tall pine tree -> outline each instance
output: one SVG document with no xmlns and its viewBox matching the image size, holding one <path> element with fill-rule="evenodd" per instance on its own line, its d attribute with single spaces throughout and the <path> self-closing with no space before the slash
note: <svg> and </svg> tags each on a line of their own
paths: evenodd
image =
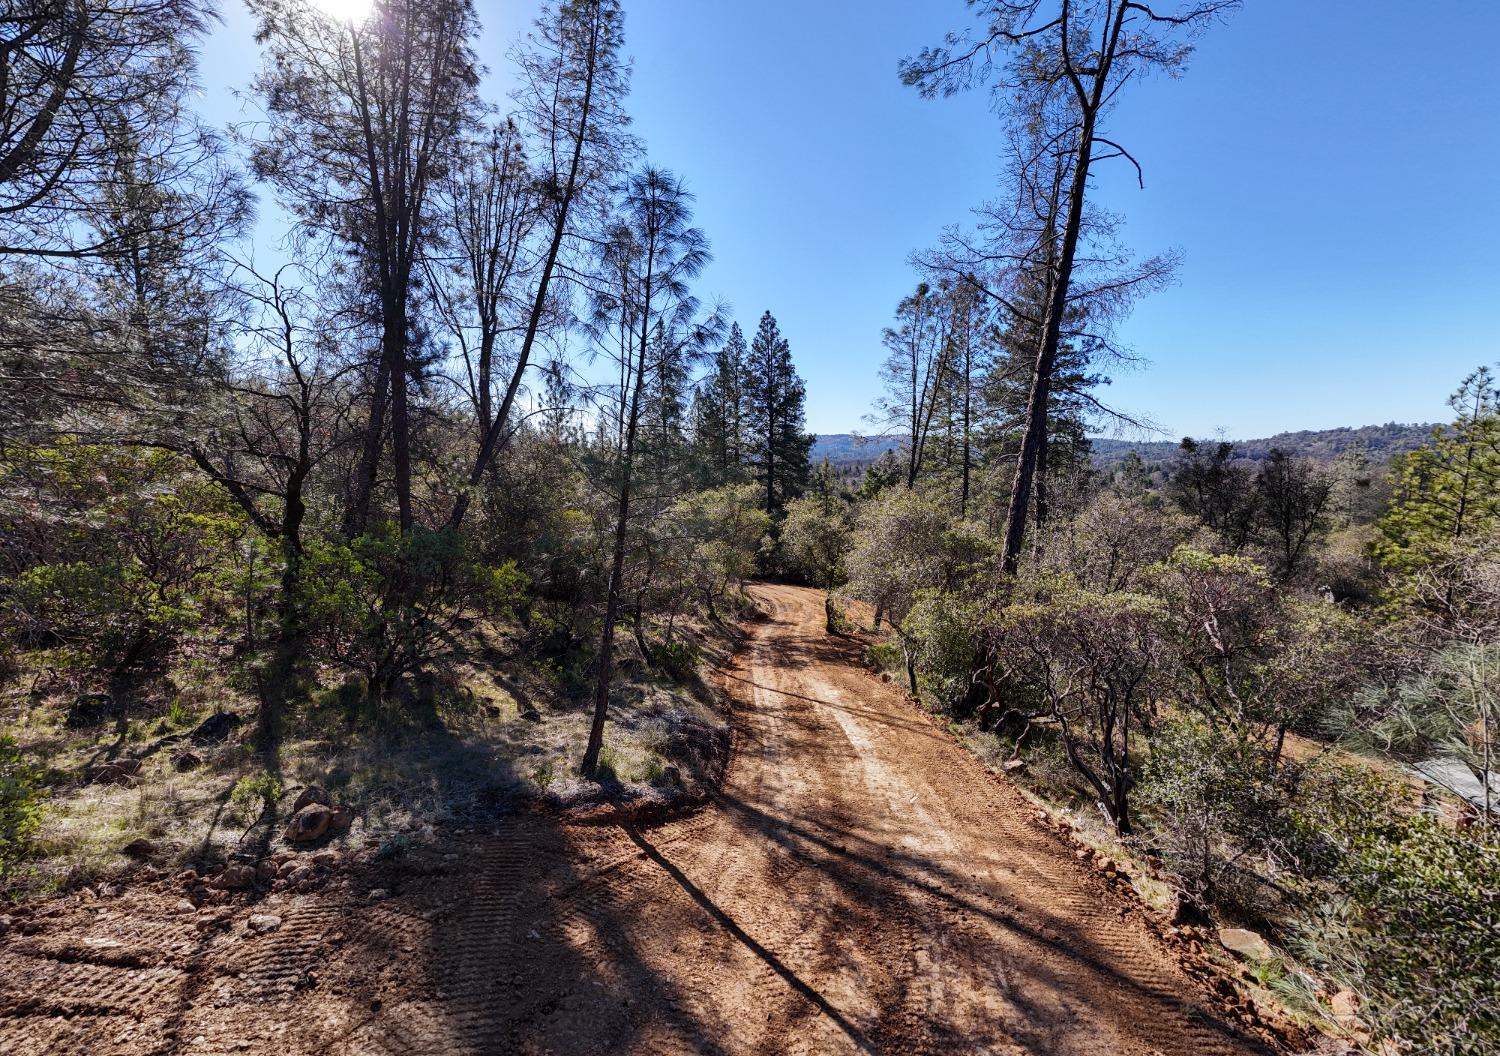
<svg viewBox="0 0 1500 1056">
<path fill-rule="evenodd" d="M 734 323 L 728 338 L 715 354 L 713 365 L 695 393 L 693 409 L 693 437 L 699 474 L 705 486 L 713 487 L 742 482 L 748 478 L 744 446 L 744 408 L 743 379 L 749 353 L 742 330 Z"/>
<path fill-rule="evenodd" d="M 801 494 L 809 475 L 809 455 L 813 437 L 804 432 L 804 385 L 793 365 L 789 346 L 770 311 L 764 312 L 747 358 L 742 382 L 746 451 L 765 500 L 765 509 L 777 524 L 782 519 L 787 501 Z"/>
</svg>

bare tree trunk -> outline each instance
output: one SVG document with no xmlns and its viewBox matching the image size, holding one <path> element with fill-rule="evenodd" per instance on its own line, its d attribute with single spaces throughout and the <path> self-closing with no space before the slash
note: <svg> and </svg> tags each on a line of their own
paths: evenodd
<svg viewBox="0 0 1500 1056">
<path fill-rule="evenodd" d="M 383 354 L 378 363 L 375 381 L 370 397 L 369 414 L 361 457 L 356 473 L 350 502 L 345 512 L 344 534 L 351 538 L 363 532 L 367 526 L 374 485 L 377 478 L 384 437 L 384 420 L 389 384 L 388 362 Z"/>
<path fill-rule="evenodd" d="M 587 68 L 578 126 L 574 139 L 567 178 L 559 198 L 552 234 L 529 315 L 526 330 L 513 372 L 497 413 L 484 436 L 465 488 L 460 490 L 448 520 L 448 528 L 457 529 L 464 519 L 474 491 L 483 479 L 488 467 L 499 450 L 508 440 L 504 430 L 532 352 L 546 307 L 549 288 L 566 235 L 569 213 L 578 189 L 578 178 L 590 132 L 600 43 L 600 15 L 597 11 L 590 25 Z"/>
</svg>

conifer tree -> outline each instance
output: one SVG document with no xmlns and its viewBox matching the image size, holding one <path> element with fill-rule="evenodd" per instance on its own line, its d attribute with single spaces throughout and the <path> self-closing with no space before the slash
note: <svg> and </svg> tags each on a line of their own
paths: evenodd
<svg viewBox="0 0 1500 1056">
<path fill-rule="evenodd" d="M 693 409 L 693 435 L 700 475 L 707 486 L 718 486 L 742 482 L 746 477 L 744 442 L 744 406 L 743 377 L 749 352 L 740 326 L 733 324 L 728 338 L 715 354 L 713 365 L 695 393 Z"/>
<path fill-rule="evenodd" d="M 1436 430 L 1429 444 L 1403 458 L 1396 472 L 1396 496 L 1391 508 L 1380 524 L 1381 538 L 1376 545 L 1376 555 L 1386 567 L 1398 572 L 1413 572 L 1430 564 L 1447 548 L 1500 522 L 1500 394 L 1491 371 L 1482 367 L 1467 377 L 1449 402 L 1457 414 L 1453 424 Z"/>
<path fill-rule="evenodd" d="M 789 344 L 780 332 L 775 318 L 766 310 L 750 348 L 743 381 L 744 412 L 748 460 L 764 495 L 766 512 L 779 523 L 789 500 L 800 495 L 808 479 L 810 450 L 813 438 L 803 431 L 805 387 L 792 362 Z"/>
</svg>

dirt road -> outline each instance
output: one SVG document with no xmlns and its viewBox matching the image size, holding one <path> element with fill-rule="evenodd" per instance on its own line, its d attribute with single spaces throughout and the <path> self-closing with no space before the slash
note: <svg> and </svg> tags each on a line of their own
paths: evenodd
<svg viewBox="0 0 1500 1056">
<path fill-rule="evenodd" d="M 754 590 L 769 612 L 725 678 L 739 700 L 735 753 L 720 798 L 694 816 L 646 831 L 567 825 L 532 814 L 413 856 L 387 900 L 369 900 L 369 878 L 237 909 L 227 928 L 199 933 L 173 900 L 148 891 L 60 911 L 35 934 L 0 941 L 0 1052 L 13 1053 L 547 1053 L 959 1053 L 1195 1056 L 1256 1052 L 1148 932 L 1139 913 L 1083 865 L 1022 799 L 858 663 L 860 645 L 823 634 L 821 596 L 807 590 L 767 586 Z M 251 911 L 280 915 L 280 929 L 260 936 L 244 928 Z"/>
</svg>

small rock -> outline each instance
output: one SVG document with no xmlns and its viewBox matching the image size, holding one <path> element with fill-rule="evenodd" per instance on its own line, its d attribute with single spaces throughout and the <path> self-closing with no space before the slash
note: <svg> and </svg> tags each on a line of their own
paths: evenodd
<svg viewBox="0 0 1500 1056">
<path fill-rule="evenodd" d="M 1226 948 L 1245 959 L 1256 961 L 1268 960 L 1274 956 L 1273 950 L 1263 937 L 1252 931 L 1233 928 L 1220 928 L 1217 933 L 1220 943 Z"/>
<path fill-rule="evenodd" d="M 242 890 L 253 886 L 257 878 L 257 872 L 254 866 L 236 864 L 228 866 L 217 878 L 211 882 L 213 886 L 223 890 Z"/>
<path fill-rule="evenodd" d="M 196 768 L 202 765 L 202 758 L 189 750 L 182 750 L 172 755 L 172 765 L 177 772 L 185 772 Z"/>
<path fill-rule="evenodd" d="M 7 934 L 12 928 L 14 924 L 14 919 L 8 915 L 0 915 L 0 936 Z"/>
<path fill-rule="evenodd" d="M 387 889 L 381 888 L 376 888 L 369 891 L 367 897 L 373 901 L 379 901 L 384 900 L 390 897 L 390 893 Z"/>
<path fill-rule="evenodd" d="M 177 901 L 174 908 L 180 912 L 196 912 L 198 907 L 189 899 L 184 898 Z"/>
<path fill-rule="evenodd" d="M 158 852 L 154 842 L 144 838 L 139 838 L 126 845 L 122 850 L 125 855 L 135 858 L 142 859 L 154 856 Z"/>
<path fill-rule="evenodd" d="M 331 801 L 327 793 L 319 786 L 314 785 L 304 788 L 295 801 L 292 810 L 293 815 L 298 813 L 308 806 L 316 804 L 326 806 L 331 805 Z"/>
<path fill-rule="evenodd" d="M 256 864 L 255 870 L 257 882 L 267 883 L 275 879 L 277 875 L 277 867 L 272 861 L 264 860 Z"/>
<path fill-rule="evenodd" d="M 252 914 L 247 921 L 247 926 L 250 931 L 259 934 L 264 934 L 278 930 L 282 923 L 282 918 L 274 914 Z"/>
<path fill-rule="evenodd" d="M 105 882 L 101 882 L 97 887 L 97 894 L 102 898 L 110 898 L 117 897 L 121 892 L 121 886 Z"/>
<path fill-rule="evenodd" d="M 312 866 L 306 865 L 294 867 L 284 879 L 291 885 L 298 885 L 312 880 L 317 876 L 316 871 Z"/>
<path fill-rule="evenodd" d="M 331 868 L 338 863 L 339 857 L 336 852 L 325 850 L 314 855 L 311 860 L 315 866 Z"/>
<path fill-rule="evenodd" d="M 539 712 L 534 708 L 527 708 L 520 712 L 520 718 L 526 721 L 534 723 L 540 723 L 542 718 Z"/>
<path fill-rule="evenodd" d="M 1004 772 L 1011 773 L 1023 772 L 1027 767 L 1027 762 L 1023 759 L 1013 759 L 1005 762 L 1001 768 Z"/>
<path fill-rule="evenodd" d="M 1082 848 L 1075 851 L 1075 858 L 1081 861 L 1084 861 L 1091 857 L 1091 853 L 1087 848 Z"/>
<path fill-rule="evenodd" d="M 228 915 L 218 911 L 205 910 L 200 912 L 193 925 L 199 932 L 205 932 L 228 924 Z"/>
<path fill-rule="evenodd" d="M 294 815 L 285 831 L 285 838 L 291 843 L 308 843 L 316 841 L 328 831 L 333 812 L 330 808 L 324 805 L 313 805 Z"/>
</svg>

